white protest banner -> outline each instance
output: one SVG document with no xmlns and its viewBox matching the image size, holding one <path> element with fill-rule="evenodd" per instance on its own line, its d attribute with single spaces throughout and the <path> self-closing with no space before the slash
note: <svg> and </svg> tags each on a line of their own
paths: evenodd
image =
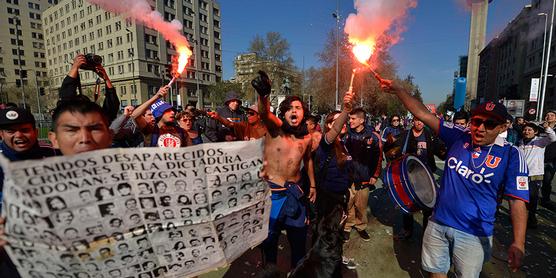
<svg viewBox="0 0 556 278">
<path fill-rule="evenodd" d="M 197 275 L 225 265 L 264 240 L 267 236 L 270 207 L 270 189 L 258 176 L 262 163 L 262 140 L 204 144 L 184 148 L 169 149 L 153 148 L 125 149 L 109 149 L 68 156 L 18 162 L 1 161 L 5 173 L 3 215 L 7 220 L 5 228 L 8 245 L 6 249 L 22 277 L 183 277 Z"/>
</svg>

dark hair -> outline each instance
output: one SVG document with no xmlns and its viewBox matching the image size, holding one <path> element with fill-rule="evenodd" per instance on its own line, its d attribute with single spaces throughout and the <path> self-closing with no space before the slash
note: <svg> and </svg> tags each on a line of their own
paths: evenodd
<svg viewBox="0 0 556 278">
<path fill-rule="evenodd" d="M 112 189 L 107 187 L 101 186 L 102 187 L 98 187 L 95 192 L 95 196 L 99 201 L 104 200 L 104 198 L 101 194 L 101 190 L 103 189 L 108 190 L 108 191 L 112 196 L 114 195 Z"/>
<path fill-rule="evenodd" d="M 340 140 L 335 140 L 333 144 L 334 144 L 335 157 L 336 157 L 337 164 L 340 169 L 343 169 L 347 160 L 348 155 Z M 330 124 L 334 121 L 334 116 L 341 113 L 340 111 L 334 111 L 330 113 L 329 113 L 325 119 L 324 127 L 324 131 L 323 134 L 325 134 L 331 129 L 327 126 Z"/>
<path fill-rule="evenodd" d="M 469 115 L 465 110 L 461 110 L 457 112 L 454 115 L 453 119 L 454 121 L 460 119 L 465 119 L 467 122 L 469 119 Z"/>
<path fill-rule="evenodd" d="M 534 130 L 535 134 L 540 132 L 542 130 L 537 124 L 530 122 L 528 122 L 524 124 L 523 128 L 528 127 L 532 128 Z"/>
<path fill-rule="evenodd" d="M 310 121 L 316 124 L 317 124 L 319 120 L 318 120 L 317 116 L 311 115 L 309 115 L 305 117 L 306 121 Z"/>
<path fill-rule="evenodd" d="M 185 117 L 187 118 L 191 118 L 193 122 L 194 121 L 196 120 L 196 116 L 192 113 L 188 111 L 181 111 L 175 115 L 175 120 L 178 121 Z"/>
<path fill-rule="evenodd" d="M 64 207 L 62 209 L 63 209 L 67 208 L 67 206 L 65 202 L 65 200 L 58 196 L 54 196 L 46 198 L 46 202 L 49 209 L 51 211 L 61 210 L 61 209 L 55 208 L 51 205 L 51 202 L 56 199 L 62 202 Z"/>
<path fill-rule="evenodd" d="M 80 98 L 76 98 L 63 101 L 59 102 L 57 106 L 54 110 L 52 116 L 52 129 L 54 132 L 58 124 L 58 120 L 61 115 L 65 112 L 85 114 L 92 113 L 97 113 L 101 115 L 102 119 L 108 129 L 109 123 L 110 122 L 108 117 L 100 106 L 94 102 Z"/>
<path fill-rule="evenodd" d="M 354 109 L 348 114 L 351 115 L 356 115 L 361 118 L 365 119 L 366 117 L 366 111 L 362 108 L 359 107 Z"/>
<path fill-rule="evenodd" d="M 279 113 L 278 115 L 280 119 L 284 119 L 286 111 L 288 111 L 290 108 L 292 102 L 297 101 L 301 102 L 304 113 L 304 119 L 301 120 L 305 120 L 305 115 L 309 115 L 310 113 L 307 105 L 300 97 L 293 95 L 289 95 L 291 96 L 288 96 L 280 103 L 279 108 Z"/>
<path fill-rule="evenodd" d="M 121 183 L 117 185 L 117 189 L 119 190 L 125 187 L 126 188 L 131 188 L 131 185 L 127 183 Z"/>
<path fill-rule="evenodd" d="M 401 117 L 399 115 L 395 114 L 391 116 L 389 122 L 391 123 L 392 122 L 394 118 L 399 118 L 397 119 L 401 121 Z"/>
</svg>

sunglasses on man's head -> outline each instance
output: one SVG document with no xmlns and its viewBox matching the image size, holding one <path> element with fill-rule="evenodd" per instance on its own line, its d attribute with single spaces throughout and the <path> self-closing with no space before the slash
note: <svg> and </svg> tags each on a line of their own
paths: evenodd
<svg viewBox="0 0 556 278">
<path fill-rule="evenodd" d="M 472 125 L 478 127 L 483 124 L 484 124 L 485 128 L 491 130 L 495 128 L 502 123 L 498 121 L 490 119 L 485 120 L 478 118 L 472 118 L 470 122 L 471 124 Z"/>
</svg>

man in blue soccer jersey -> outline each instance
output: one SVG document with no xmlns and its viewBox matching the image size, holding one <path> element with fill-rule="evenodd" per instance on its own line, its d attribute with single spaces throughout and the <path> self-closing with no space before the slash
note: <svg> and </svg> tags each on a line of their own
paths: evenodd
<svg viewBox="0 0 556 278">
<path fill-rule="evenodd" d="M 394 82 L 382 79 L 381 84 L 383 90 L 396 95 L 406 108 L 435 132 L 446 144 L 448 151 L 436 204 L 423 237 L 422 254 L 422 265 L 425 270 L 431 273 L 430 277 L 445 277 L 453 262 L 457 277 L 479 277 L 484 262 L 488 260 L 492 245 L 493 229 L 498 196 L 501 194 L 509 198 L 514 240 L 508 251 L 508 261 L 511 271 L 517 271 L 523 259 L 527 216 L 526 203 L 529 197 L 528 186 L 528 172 L 527 165 L 516 147 L 498 138 L 498 134 L 503 132 L 508 113 L 502 104 L 491 102 L 483 103 L 473 110 L 468 131 L 432 115 L 423 104 Z"/>
</svg>

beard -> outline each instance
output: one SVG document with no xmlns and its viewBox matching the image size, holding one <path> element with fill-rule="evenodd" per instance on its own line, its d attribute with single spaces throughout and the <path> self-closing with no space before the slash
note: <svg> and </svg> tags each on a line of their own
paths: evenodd
<svg viewBox="0 0 556 278">
<path fill-rule="evenodd" d="M 302 138 L 307 135 L 309 134 L 305 120 L 302 120 L 298 126 L 292 126 L 284 119 L 282 119 L 282 124 L 281 128 L 284 133 L 293 135 L 297 138 Z"/>
</svg>

